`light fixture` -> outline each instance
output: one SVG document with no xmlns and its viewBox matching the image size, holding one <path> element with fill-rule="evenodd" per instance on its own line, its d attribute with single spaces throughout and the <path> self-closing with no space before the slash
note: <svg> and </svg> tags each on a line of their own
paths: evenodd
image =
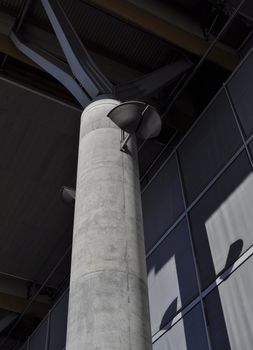
<svg viewBox="0 0 253 350">
<path fill-rule="evenodd" d="M 75 203 L 75 196 L 76 192 L 75 189 L 74 189 L 70 187 L 62 186 L 61 191 L 62 200 L 67 204 L 71 206 L 72 207 L 74 207 Z"/>
<path fill-rule="evenodd" d="M 143 102 L 137 101 L 129 101 L 120 104 L 111 110 L 107 116 L 124 132 L 129 134 L 121 139 L 121 150 L 126 152 L 127 143 L 134 133 L 138 138 L 145 139 L 153 138 L 158 136 L 161 130 L 161 119 L 158 113 L 155 108 Z"/>
</svg>

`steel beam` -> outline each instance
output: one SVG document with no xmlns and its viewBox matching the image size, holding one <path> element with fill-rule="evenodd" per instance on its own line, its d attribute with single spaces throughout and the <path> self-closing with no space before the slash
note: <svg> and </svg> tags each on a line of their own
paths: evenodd
<svg viewBox="0 0 253 350">
<path fill-rule="evenodd" d="M 119 99 L 125 101 L 133 98 L 137 99 L 151 95 L 166 85 L 170 84 L 178 77 L 189 69 L 193 64 L 182 55 L 182 59 L 177 62 L 170 64 L 140 78 L 134 81 L 118 85 L 114 87 L 98 68 L 88 54 L 82 43 L 66 15 L 58 0 L 41 0 L 60 44 L 62 48 L 69 66 L 57 58 L 42 50 L 34 47 L 24 41 L 16 31 L 15 26 L 11 32 L 11 37 L 15 45 L 25 54 L 63 84 L 72 94 L 84 108 L 89 102 L 97 97 L 105 94 Z M 21 26 L 19 21 L 19 27 Z"/>
<path fill-rule="evenodd" d="M 121 100 L 134 99 L 138 99 L 143 97 L 147 97 L 151 95 L 161 88 L 172 83 L 177 79 L 183 74 L 187 72 L 193 65 L 191 62 L 185 59 L 182 59 L 175 62 L 165 66 L 155 71 L 145 75 L 133 81 L 122 84 L 117 85 L 114 90 L 116 98 Z"/>
<path fill-rule="evenodd" d="M 24 298 L 8 294 L 0 292 L 0 308 L 4 310 L 13 312 L 18 314 L 22 313 L 30 301 Z M 27 312 L 27 314 L 29 314 L 41 319 L 47 314 L 50 308 L 50 305 L 45 303 L 35 301 L 31 306 Z"/>
<path fill-rule="evenodd" d="M 0 33 L 0 52 L 28 65 L 32 67 L 41 69 L 35 62 L 30 59 L 17 48 L 7 35 Z"/>
<path fill-rule="evenodd" d="M 53 76 L 65 86 L 72 94 L 83 107 L 87 106 L 91 99 L 85 92 L 78 83 L 73 77 L 69 68 L 69 66 L 62 61 L 42 50 L 34 47 L 24 42 L 20 36 L 12 31 L 11 38 L 14 43 L 19 50 L 34 61 L 46 71 Z"/>
<path fill-rule="evenodd" d="M 41 0 L 41 1 L 50 21 L 70 67 L 75 77 L 86 90 L 93 99 L 98 95 L 101 94 L 111 93 L 112 85 L 95 64 L 84 47 L 81 41 L 73 28 L 62 7 L 57 0 Z"/>
<path fill-rule="evenodd" d="M 168 9 L 167 12 L 160 14 L 152 12 L 151 5 L 149 9 L 147 4 L 151 4 L 154 9 L 158 5 L 153 1 L 146 2 L 142 1 L 140 5 L 134 4 L 135 1 L 117 0 L 89 0 L 90 3 L 118 17 L 160 37 L 173 44 L 198 56 L 202 56 L 208 48 L 210 43 L 205 40 L 204 36 L 196 33 L 196 28 L 192 28 L 186 20 L 184 24 L 178 24 L 180 21 L 180 15 L 172 19 Z M 215 47 L 208 57 L 209 60 L 231 71 L 239 64 L 239 58 L 236 52 L 230 48 L 224 45 L 220 45 Z"/>
</svg>

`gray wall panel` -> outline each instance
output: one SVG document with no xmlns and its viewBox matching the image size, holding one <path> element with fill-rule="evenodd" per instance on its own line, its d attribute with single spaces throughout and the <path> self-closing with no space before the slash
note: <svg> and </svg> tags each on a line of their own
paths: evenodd
<svg viewBox="0 0 253 350">
<path fill-rule="evenodd" d="M 214 290 L 206 299 L 206 305 L 210 331 L 211 339 L 213 350 L 252 350 L 253 338 L 253 300 L 252 296 L 253 290 L 253 276 L 252 272 L 253 268 L 253 259 L 252 257 L 248 260 L 226 280 L 219 286 L 218 291 Z M 221 308 L 217 309 L 217 297 L 219 297 L 221 301 Z"/>
<path fill-rule="evenodd" d="M 230 93 L 237 112 L 246 135 L 249 136 L 253 131 L 253 83 L 252 85 L 253 77 L 253 51 L 245 62 L 236 73 L 228 84 L 228 88 Z"/>
<path fill-rule="evenodd" d="M 190 218 L 202 285 L 204 288 L 217 277 L 216 275 L 233 263 L 246 249 L 253 244 L 253 217 L 252 213 L 253 203 L 253 179 L 251 167 L 245 152 L 237 158 L 231 166 L 209 190 L 192 210 L 190 213 Z"/>
<path fill-rule="evenodd" d="M 179 154 L 182 171 L 188 202 L 190 203 L 210 181 L 226 163 L 242 143 L 242 140 L 226 95 L 223 90 L 215 99 L 209 107 L 201 119 L 193 129 L 182 145 L 179 149 Z"/>
<path fill-rule="evenodd" d="M 167 230 L 170 226 L 183 211 L 183 202 L 182 195 L 175 157 L 169 160 L 149 186 L 144 192 L 142 196 L 143 210 L 146 251 L 150 250 L 152 247 Z"/>
<path fill-rule="evenodd" d="M 192 253 L 187 225 L 184 219 L 169 235 L 154 252 L 147 258 L 148 277 L 148 281 L 150 304 L 152 331 L 154 333 L 164 328 L 171 318 L 180 309 L 197 295 L 198 289 Z"/>
<path fill-rule="evenodd" d="M 62 350 L 66 343 L 66 331 L 67 325 L 68 303 L 68 294 L 65 294 L 64 296 L 57 305 L 52 311 L 50 317 L 50 330 L 49 345 L 49 349 L 47 350 Z"/>
<path fill-rule="evenodd" d="M 44 319 L 46 320 L 43 320 L 30 339 L 28 350 L 45 350 L 46 341 L 47 327 L 48 318 Z"/>
<path fill-rule="evenodd" d="M 200 305 L 198 305 L 181 320 L 176 324 L 156 342 L 153 346 L 153 350 L 204 350 L 208 349 L 208 345 L 206 335 L 203 319 L 203 317 Z"/>
</svg>

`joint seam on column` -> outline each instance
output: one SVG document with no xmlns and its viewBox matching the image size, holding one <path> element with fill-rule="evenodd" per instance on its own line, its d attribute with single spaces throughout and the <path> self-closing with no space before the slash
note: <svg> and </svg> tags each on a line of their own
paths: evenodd
<svg viewBox="0 0 253 350">
<path fill-rule="evenodd" d="M 85 273 L 79 276 L 78 275 L 78 280 L 82 279 L 82 278 L 86 279 L 86 277 L 93 275 L 105 273 L 107 272 L 112 273 L 125 274 L 129 276 L 132 276 L 137 279 L 145 285 L 145 288 L 147 288 L 147 284 L 146 283 L 144 279 L 143 281 L 143 278 L 131 272 L 129 272 L 113 269 L 102 269 L 100 270 L 94 271 Z M 74 279 L 73 281 L 75 281 Z"/>
<path fill-rule="evenodd" d="M 104 105 L 110 106 L 108 105 L 116 106 L 120 104 L 120 102 L 116 100 L 115 99 L 115 103 L 111 102 L 107 102 L 94 104 L 94 106 L 89 105 L 89 106 L 85 108 L 83 112 L 85 114 L 83 114 L 85 118 L 85 115 L 86 113 L 91 111 L 96 108 L 96 109 L 100 108 L 97 106 L 106 106 Z M 109 114 L 109 111 L 108 112 Z"/>
<path fill-rule="evenodd" d="M 90 134 L 99 130 L 104 130 L 102 129 L 109 130 L 107 129 L 112 130 L 119 132 L 122 129 L 119 129 L 116 125 L 115 123 L 115 126 L 110 126 L 112 127 L 108 126 L 98 127 L 90 130 L 90 131 L 83 133 L 82 134 L 82 130 L 81 128 L 80 135 L 80 141 Z M 82 128 L 88 127 L 89 123 L 88 125 L 86 125 Z M 120 141 L 120 138 L 119 139 Z"/>
</svg>

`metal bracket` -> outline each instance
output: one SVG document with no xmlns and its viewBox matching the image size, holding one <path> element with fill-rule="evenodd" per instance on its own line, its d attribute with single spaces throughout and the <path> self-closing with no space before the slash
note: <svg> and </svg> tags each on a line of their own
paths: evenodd
<svg viewBox="0 0 253 350">
<path fill-rule="evenodd" d="M 130 139 L 132 136 L 132 134 L 128 134 L 126 137 L 124 136 L 125 132 L 122 130 L 121 129 L 121 133 L 120 150 L 121 152 L 128 153 L 128 149 L 127 144 Z"/>
<path fill-rule="evenodd" d="M 128 151 L 128 149 L 127 144 L 133 135 L 133 133 L 129 133 L 125 138 L 124 135 L 124 130 L 121 130 L 121 146 L 120 151 L 127 153 Z M 150 106 L 147 104 L 144 108 L 142 112 L 141 113 L 140 119 L 134 133 L 136 134 L 140 128 L 142 124 L 145 113 L 147 111 Z"/>
</svg>

